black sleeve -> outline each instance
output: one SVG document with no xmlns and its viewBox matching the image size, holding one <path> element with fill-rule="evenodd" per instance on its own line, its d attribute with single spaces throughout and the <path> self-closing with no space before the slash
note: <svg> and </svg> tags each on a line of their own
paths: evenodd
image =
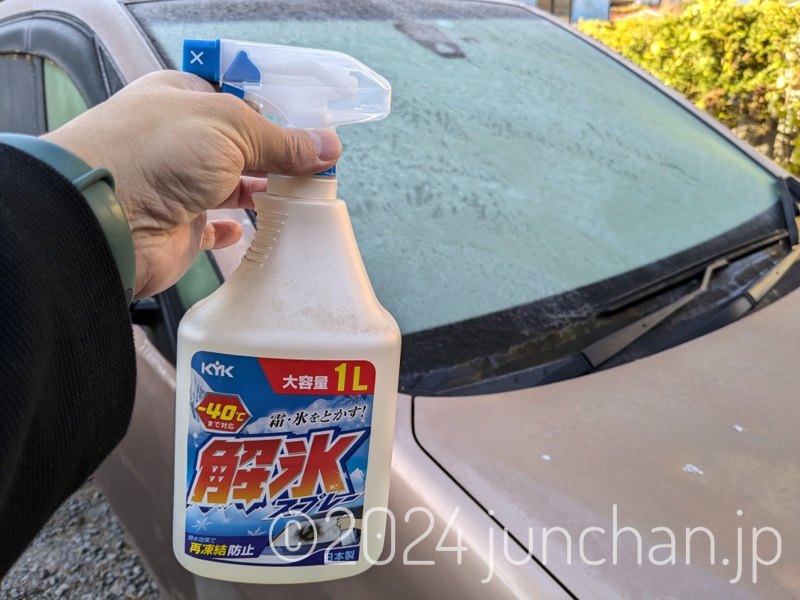
<svg viewBox="0 0 800 600">
<path fill-rule="evenodd" d="M 132 409 L 135 387 L 135 357 L 131 327 L 120 278 L 103 232 L 79 191 L 67 179 L 47 165 L 14 148 L 0 144 L 0 362 L 0 571 L 2 578 L 58 506 L 77 489 L 125 435 Z"/>
</svg>

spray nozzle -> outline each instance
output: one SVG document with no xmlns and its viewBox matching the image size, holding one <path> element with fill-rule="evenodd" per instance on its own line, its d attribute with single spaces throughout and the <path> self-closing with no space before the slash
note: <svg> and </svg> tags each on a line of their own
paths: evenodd
<svg viewBox="0 0 800 600">
<path fill-rule="evenodd" d="M 232 93 L 245 100 L 255 102 L 263 115 L 276 117 L 280 125 L 290 127 L 317 128 L 382 119 L 389 114 L 391 89 L 387 81 L 364 64 L 345 54 L 333 51 L 223 40 L 184 40 L 182 69 L 221 85 L 223 91 Z"/>
</svg>

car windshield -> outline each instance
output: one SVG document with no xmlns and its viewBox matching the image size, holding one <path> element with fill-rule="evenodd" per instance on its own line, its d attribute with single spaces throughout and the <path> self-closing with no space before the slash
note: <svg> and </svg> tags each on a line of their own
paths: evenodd
<svg viewBox="0 0 800 600">
<path fill-rule="evenodd" d="M 665 269 L 698 263 L 767 236 L 784 227 L 775 176 L 736 145 L 658 87 L 570 30 L 519 6 L 460 1 L 365 2 L 300 0 L 289 2 L 177 0 L 128 4 L 169 66 L 179 68 L 184 38 L 217 38 L 331 49 L 353 55 L 392 83 L 392 111 L 387 120 L 339 128 L 344 150 L 339 165 L 339 196 L 347 202 L 360 250 L 378 298 L 397 320 L 408 342 L 418 332 L 424 334 L 522 307 L 541 306 L 526 323 L 505 323 L 506 332 L 550 330 L 572 318 L 570 311 L 585 315 L 612 299 L 665 275 Z M 480 343 L 490 334 L 480 328 L 456 335 L 438 362 L 464 361 L 488 352 Z M 519 342 L 511 338 L 493 344 L 491 353 Z"/>
</svg>

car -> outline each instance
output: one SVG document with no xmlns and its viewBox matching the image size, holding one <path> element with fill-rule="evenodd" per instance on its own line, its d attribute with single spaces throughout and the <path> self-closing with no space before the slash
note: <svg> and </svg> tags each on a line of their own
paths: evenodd
<svg viewBox="0 0 800 600">
<path fill-rule="evenodd" d="M 213 580 L 193 575 L 178 565 L 171 548 L 176 327 L 187 308 L 216 289 L 234 271 L 253 234 L 253 214 L 222 213 L 243 223 L 246 238 L 231 249 L 203 253 L 178 285 L 155 297 L 138 300 L 132 308 L 139 374 L 135 407 L 129 434 L 96 474 L 97 480 L 167 598 L 353 598 L 794 598 L 800 595 L 800 451 L 799 368 L 798 180 L 753 151 L 719 124 L 641 70 L 553 17 L 520 3 L 457 0 L 260 2 L 253 0 L 4 0 L 0 8 L 0 130 L 39 134 L 56 127 L 150 71 L 179 67 L 183 38 L 224 38 L 346 51 L 388 79 L 393 87 L 393 111 L 386 121 L 343 128 L 339 183 L 375 293 L 401 326 L 403 341 L 387 530 L 362 533 L 387 536 L 383 553 L 366 573 L 339 581 L 268 587 Z"/>
</svg>

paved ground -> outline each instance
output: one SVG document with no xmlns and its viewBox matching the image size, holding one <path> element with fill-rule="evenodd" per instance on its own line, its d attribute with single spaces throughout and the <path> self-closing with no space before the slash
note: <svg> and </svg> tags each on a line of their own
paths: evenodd
<svg viewBox="0 0 800 600">
<path fill-rule="evenodd" d="M 98 488 L 91 480 L 65 502 L 7 576 L 0 583 L 0 600 L 102 600 L 109 599 L 134 600 L 164 600 Z"/>
</svg>

